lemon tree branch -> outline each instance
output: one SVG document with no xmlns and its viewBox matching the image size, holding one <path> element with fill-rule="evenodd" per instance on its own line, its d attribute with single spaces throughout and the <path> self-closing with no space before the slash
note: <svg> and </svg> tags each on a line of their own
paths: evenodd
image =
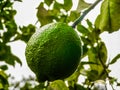
<svg viewBox="0 0 120 90">
<path fill-rule="evenodd" d="M 89 8 L 85 10 L 81 16 L 77 19 L 75 21 L 72 26 L 74 28 L 75 28 L 77 24 L 81 22 L 86 15 L 87 15 L 99 2 L 103 0 L 96 0 Z"/>
</svg>

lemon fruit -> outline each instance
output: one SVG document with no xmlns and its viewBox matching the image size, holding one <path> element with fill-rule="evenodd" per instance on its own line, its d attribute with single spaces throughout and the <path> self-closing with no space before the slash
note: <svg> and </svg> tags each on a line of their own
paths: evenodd
<svg viewBox="0 0 120 90">
<path fill-rule="evenodd" d="M 26 57 L 27 63 L 30 68 L 36 75 L 39 82 L 43 82 L 47 80 L 49 81 L 53 81 L 59 79 L 64 79 L 71 75 L 76 69 L 80 61 L 81 53 L 81 42 L 79 37 L 75 30 L 71 27 L 66 24 L 62 23 L 58 22 L 60 23 L 52 23 L 44 26 L 39 30 L 38 30 L 34 33 L 30 39 L 27 44 L 25 53 Z"/>
</svg>

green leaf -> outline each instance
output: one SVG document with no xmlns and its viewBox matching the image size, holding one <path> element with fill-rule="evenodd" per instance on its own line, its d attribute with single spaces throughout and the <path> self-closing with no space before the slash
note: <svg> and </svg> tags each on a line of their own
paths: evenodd
<svg viewBox="0 0 120 90">
<path fill-rule="evenodd" d="M 50 85 L 47 90 L 69 90 L 69 89 L 66 85 L 62 80 L 58 80 L 51 82 Z"/>
<path fill-rule="evenodd" d="M 119 10 L 120 6 L 120 2 L 117 0 L 104 0 L 104 1 L 101 6 L 101 10 L 100 14 L 97 18 L 95 22 L 95 25 L 97 29 L 101 30 L 101 32 L 105 31 L 109 31 L 107 32 L 111 33 L 120 29 L 120 8 Z"/>
<path fill-rule="evenodd" d="M 86 46 L 89 44 L 85 44 L 82 46 L 83 52 L 82 58 L 86 56 L 88 51 L 88 47 Z M 82 39 L 81 38 L 81 40 L 82 40 Z"/>
<path fill-rule="evenodd" d="M 51 16 L 52 17 L 56 19 L 58 19 L 58 16 L 60 16 L 60 11 L 59 10 L 54 8 L 53 10 L 48 10 L 48 12 Z"/>
<path fill-rule="evenodd" d="M 52 4 L 53 0 L 44 0 L 45 3 L 49 6 Z"/>
<path fill-rule="evenodd" d="M 98 55 L 97 56 L 98 53 L 95 48 L 91 48 L 90 50 L 89 48 L 88 55 L 89 62 L 97 63 L 95 64 L 88 64 L 90 65 L 90 69 L 93 70 L 98 71 L 98 75 L 100 75 L 104 69 L 103 70 L 103 66 L 102 66 L 100 61 Z"/>
<path fill-rule="evenodd" d="M 1 64 L 0 69 L 4 70 L 4 71 L 8 69 L 8 66 L 6 65 L 2 65 Z"/>
<path fill-rule="evenodd" d="M 10 20 L 12 21 L 6 21 L 5 25 L 8 30 L 8 32 L 9 32 L 14 35 L 15 34 L 17 30 L 17 26 L 14 20 Z"/>
<path fill-rule="evenodd" d="M 5 79 L 9 78 L 8 77 L 4 71 L 0 70 L 0 76 L 1 76 Z"/>
<path fill-rule="evenodd" d="M 118 0 L 110 0 L 111 2 L 118 3 L 119 5 L 120 1 Z"/>
<path fill-rule="evenodd" d="M 41 3 L 40 4 L 37 9 L 38 9 L 37 14 L 38 20 L 40 21 L 41 25 L 42 26 L 52 22 L 53 20 L 53 19 L 49 13 L 48 10 L 47 11 L 44 7 L 44 3 L 43 2 Z"/>
<path fill-rule="evenodd" d="M 85 51 L 86 53 L 88 51 L 88 46 L 92 43 L 91 42 L 89 38 L 81 35 L 81 39 L 83 42 L 84 43 L 83 48 L 84 49 L 87 50 L 87 51 Z M 83 49 L 83 52 L 84 54 L 84 50 Z"/>
<path fill-rule="evenodd" d="M 87 28 L 80 24 L 77 25 L 77 30 L 84 35 L 86 35 L 90 34 L 89 30 Z"/>
<path fill-rule="evenodd" d="M 118 61 L 116 60 L 119 60 L 120 56 L 120 55 L 119 53 L 118 55 L 117 55 L 113 58 L 109 64 L 113 64 Z"/>
<path fill-rule="evenodd" d="M 9 42 L 11 37 L 12 37 L 12 32 L 11 34 L 8 30 L 8 32 L 4 32 L 3 35 L 2 39 L 4 43 L 5 43 Z"/>
<path fill-rule="evenodd" d="M 70 12 L 70 16 L 68 17 L 69 21 L 73 21 L 77 19 L 75 18 L 78 18 L 80 15 L 80 13 L 75 10 Z"/>
<path fill-rule="evenodd" d="M 104 42 L 100 42 L 98 46 L 98 47 L 99 58 L 101 58 L 103 63 L 105 64 L 107 60 L 107 49 Z"/>
<path fill-rule="evenodd" d="M 94 29 L 92 22 L 88 19 L 86 20 L 88 27 L 88 29 L 92 32 Z"/>
<path fill-rule="evenodd" d="M 67 83 L 72 82 L 76 83 L 80 74 L 80 71 L 78 70 L 71 75 L 71 76 L 66 79 L 66 80 L 69 82 Z"/>
<path fill-rule="evenodd" d="M 67 15 L 61 15 L 61 19 L 60 17 L 59 22 L 61 22 L 68 23 L 67 19 Z"/>
<path fill-rule="evenodd" d="M 3 89 L 4 88 L 1 82 L 0 84 L 0 89 Z"/>
<path fill-rule="evenodd" d="M 56 1 L 55 0 L 53 8 L 59 11 L 60 11 L 61 8 L 63 8 L 63 4 L 59 3 Z"/>
<path fill-rule="evenodd" d="M 35 31 L 36 29 L 36 27 L 34 25 L 30 24 L 27 26 L 19 27 L 22 33 L 23 34 L 17 34 L 19 35 L 15 38 L 16 40 L 19 39 L 23 40 L 26 44 L 27 43 L 29 39 Z"/>
<path fill-rule="evenodd" d="M 94 81 L 98 79 L 99 79 L 99 71 L 97 70 L 89 70 L 91 71 L 87 71 L 87 76 L 90 81 Z M 92 78 L 93 77 L 95 78 Z"/>
<path fill-rule="evenodd" d="M 13 67 L 15 65 L 15 61 L 17 61 L 21 66 L 22 64 L 22 63 L 18 57 L 12 54 L 11 49 L 11 47 L 4 44 L 1 44 L 0 42 L 0 61 L 4 61 L 8 64 L 12 65 Z"/>
<path fill-rule="evenodd" d="M 63 10 L 64 8 L 67 12 L 68 11 L 72 8 L 73 2 L 72 4 L 72 0 L 64 0 Z"/>
<path fill-rule="evenodd" d="M 6 21 L 12 21 L 13 20 L 14 22 L 14 17 L 16 13 L 16 10 L 11 9 L 7 9 L 1 12 L 2 14 L 1 15 L 2 19 L 6 20 L 4 21 L 6 24 Z M 11 7 L 10 6 L 10 8 L 11 8 Z"/>
<path fill-rule="evenodd" d="M 83 0 L 79 0 L 77 8 L 77 12 L 81 12 L 81 10 L 88 8 L 91 4 L 86 2 Z"/>
<path fill-rule="evenodd" d="M 7 1 L 4 1 L 0 4 L 3 5 L 3 8 L 8 7 L 12 7 L 13 3 L 9 0 L 5 0 Z"/>
<path fill-rule="evenodd" d="M 6 73 L 4 71 L 0 70 L 0 90 L 8 90 L 8 85 L 9 87 L 8 81 L 8 77 Z"/>
</svg>

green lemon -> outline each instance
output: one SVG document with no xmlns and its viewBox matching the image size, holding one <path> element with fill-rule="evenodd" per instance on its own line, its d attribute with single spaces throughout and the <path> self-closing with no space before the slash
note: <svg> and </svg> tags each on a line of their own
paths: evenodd
<svg viewBox="0 0 120 90">
<path fill-rule="evenodd" d="M 26 51 L 25 51 L 27 63 L 30 68 L 36 75 L 39 82 L 43 82 L 47 80 L 48 81 L 53 81 L 59 79 L 64 79 L 68 77 L 72 74 L 73 74 L 77 67 L 80 61 L 81 53 L 82 51 L 81 46 L 81 42 L 79 37 L 75 30 L 71 27 L 66 24 L 62 23 L 58 22 L 60 23 L 52 23 L 44 26 L 39 30 L 38 30 L 34 33 L 30 39 L 27 44 Z"/>
</svg>

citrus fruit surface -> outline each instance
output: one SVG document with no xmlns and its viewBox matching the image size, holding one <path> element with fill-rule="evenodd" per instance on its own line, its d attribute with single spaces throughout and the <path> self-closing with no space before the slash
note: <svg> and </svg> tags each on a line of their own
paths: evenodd
<svg viewBox="0 0 120 90">
<path fill-rule="evenodd" d="M 28 65 L 30 68 L 36 75 L 39 82 L 43 82 L 47 80 L 50 81 L 56 80 L 59 79 L 64 79 L 71 75 L 76 69 L 80 61 L 81 51 L 81 42 L 79 37 L 75 30 L 71 27 L 66 24 L 62 23 L 58 22 L 60 23 L 52 23 L 44 26 L 39 30 L 36 31 L 32 36 L 28 42 L 27 45 L 25 53 L 26 54 L 26 58 Z"/>
</svg>

